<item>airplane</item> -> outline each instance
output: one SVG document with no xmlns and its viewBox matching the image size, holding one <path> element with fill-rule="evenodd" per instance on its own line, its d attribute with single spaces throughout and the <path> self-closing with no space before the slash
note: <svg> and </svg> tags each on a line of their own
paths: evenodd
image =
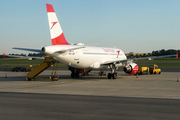
<svg viewBox="0 0 180 120">
<path fill-rule="evenodd" d="M 132 61 L 148 59 L 149 60 L 150 60 L 154 58 L 158 58 L 169 57 L 178 56 L 178 53 L 171 55 L 155 56 L 149 57 L 135 58 L 129 59 L 128 60 L 122 49 L 116 48 L 104 47 L 90 46 L 86 46 L 82 43 L 72 44 L 68 43 L 64 35 L 61 27 L 53 7 L 51 4 L 46 4 L 47 12 L 48 19 L 50 32 L 52 45 L 43 47 L 41 50 L 37 49 L 21 48 L 14 47 L 13 49 L 29 51 L 36 52 L 44 53 L 58 61 L 67 65 L 71 71 L 71 77 L 74 78 L 79 78 L 79 73 L 83 73 L 86 68 L 90 71 L 94 69 L 98 69 L 102 72 L 100 73 L 102 76 L 103 71 L 107 69 L 110 69 L 111 73 L 108 73 L 107 78 L 110 79 L 116 79 L 117 77 L 117 71 L 118 67 L 123 67 L 124 72 L 128 74 L 136 74 L 138 71 L 138 65 Z M 11 57 L 17 57 L 12 55 L 11 55 Z M 37 59 L 40 58 L 41 60 L 41 57 L 37 57 Z M 29 56 L 24 56 L 27 57 Z"/>
</svg>

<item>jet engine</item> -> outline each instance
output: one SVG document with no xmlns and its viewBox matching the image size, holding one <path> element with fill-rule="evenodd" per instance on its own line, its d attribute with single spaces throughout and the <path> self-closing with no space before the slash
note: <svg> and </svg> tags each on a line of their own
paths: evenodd
<svg viewBox="0 0 180 120">
<path fill-rule="evenodd" d="M 137 73 L 139 68 L 138 69 L 138 65 L 136 63 L 132 63 L 128 65 L 129 66 L 124 67 L 124 72 L 128 74 L 131 74 L 132 75 Z"/>
</svg>

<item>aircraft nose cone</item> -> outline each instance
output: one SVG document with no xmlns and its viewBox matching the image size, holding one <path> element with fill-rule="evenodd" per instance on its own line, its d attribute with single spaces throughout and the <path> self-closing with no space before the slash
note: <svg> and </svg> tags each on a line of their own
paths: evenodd
<svg viewBox="0 0 180 120">
<path fill-rule="evenodd" d="M 45 52 L 46 50 L 44 46 L 42 49 L 42 52 Z"/>
</svg>

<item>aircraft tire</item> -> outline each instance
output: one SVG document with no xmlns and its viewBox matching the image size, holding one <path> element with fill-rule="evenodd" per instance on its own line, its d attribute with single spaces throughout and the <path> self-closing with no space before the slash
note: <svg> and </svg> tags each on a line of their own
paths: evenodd
<svg viewBox="0 0 180 120">
<path fill-rule="evenodd" d="M 113 73 L 112 76 L 113 79 L 116 79 L 117 78 L 117 74 L 115 73 Z"/>
<path fill-rule="evenodd" d="M 71 78 L 74 78 L 74 73 L 72 71 L 71 75 Z"/>
<path fill-rule="evenodd" d="M 76 73 L 76 78 L 79 78 L 79 73 Z"/>
<path fill-rule="evenodd" d="M 27 77 L 26 80 L 27 81 L 31 81 L 31 79 Z"/>
<path fill-rule="evenodd" d="M 111 79 L 111 73 L 108 73 L 108 79 Z"/>
</svg>

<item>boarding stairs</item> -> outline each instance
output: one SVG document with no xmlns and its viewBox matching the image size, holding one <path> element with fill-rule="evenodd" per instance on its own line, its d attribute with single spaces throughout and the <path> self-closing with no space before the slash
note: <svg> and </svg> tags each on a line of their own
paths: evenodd
<svg viewBox="0 0 180 120">
<path fill-rule="evenodd" d="M 52 65 L 54 65 L 56 62 L 56 60 L 50 57 L 45 57 L 45 58 L 44 62 L 39 65 L 27 74 L 27 78 L 26 79 L 27 81 L 34 80 L 35 80 L 36 75 L 37 76 Z M 54 71 L 54 68 L 53 69 Z"/>
</svg>

